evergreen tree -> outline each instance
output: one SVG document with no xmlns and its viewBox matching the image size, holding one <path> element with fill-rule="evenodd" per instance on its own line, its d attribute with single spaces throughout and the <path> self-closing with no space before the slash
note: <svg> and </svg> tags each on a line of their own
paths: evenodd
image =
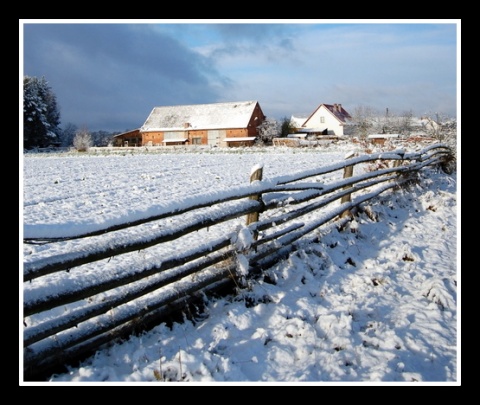
<svg viewBox="0 0 480 405">
<path fill-rule="evenodd" d="M 72 123 L 67 123 L 64 128 L 60 130 L 59 134 L 59 138 L 61 143 L 61 146 L 66 147 L 73 146 L 73 141 L 75 136 L 78 129 L 76 125 Z"/>
<path fill-rule="evenodd" d="M 56 97 L 45 78 L 41 78 L 24 76 L 23 84 L 24 96 L 23 104 L 24 114 L 24 148 L 28 149 L 38 147 L 45 147 L 58 141 L 60 118 L 60 114 L 57 106 Z"/>
<path fill-rule="evenodd" d="M 93 144 L 95 146 L 107 146 L 113 142 L 113 137 L 115 133 L 108 132 L 108 131 L 101 130 L 99 131 L 95 131 L 91 133 Z"/>
<path fill-rule="evenodd" d="M 295 132 L 295 128 L 290 118 L 286 117 L 284 117 L 281 122 L 280 127 L 281 128 L 280 137 L 286 137 L 290 134 L 294 133 Z"/>
</svg>

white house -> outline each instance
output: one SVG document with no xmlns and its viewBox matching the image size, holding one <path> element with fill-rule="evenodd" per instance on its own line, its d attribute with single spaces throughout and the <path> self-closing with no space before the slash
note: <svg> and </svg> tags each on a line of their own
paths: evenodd
<svg viewBox="0 0 480 405">
<path fill-rule="evenodd" d="M 290 125 L 297 130 L 301 127 L 308 117 L 306 116 L 298 117 L 300 116 L 294 116 L 292 115 L 290 119 Z"/>
<path fill-rule="evenodd" d="M 321 104 L 303 123 L 298 129 L 299 132 L 313 133 L 319 135 L 327 135 L 344 136 L 344 127 L 352 118 L 348 112 L 343 108 L 341 104 Z"/>
</svg>

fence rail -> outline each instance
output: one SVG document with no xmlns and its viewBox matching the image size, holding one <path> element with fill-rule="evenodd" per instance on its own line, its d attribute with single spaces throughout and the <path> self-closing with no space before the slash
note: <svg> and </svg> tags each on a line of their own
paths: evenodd
<svg viewBox="0 0 480 405">
<path fill-rule="evenodd" d="M 124 337 L 173 313 L 180 313 L 204 296 L 224 288 L 241 284 L 248 277 L 253 277 L 288 255 L 295 247 L 293 243 L 335 218 L 347 222 L 352 209 L 389 189 L 396 188 L 425 166 L 446 166 L 454 157 L 448 145 L 436 144 L 417 152 L 393 151 L 350 157 L 344 161 L 297 174 L 283 176 L 262 182 L 262 166 L 251 172 L 251 183 L 205 199 L 187 200 L 154 216 L 71 237 L 23 239 L 25 244 L 62 243 L 79 240 L 93 241 L 95 247 L 81 245 L 76 249 L 32 262 L 25 262 L 23 267 L 24 295 L 23 313 L 24 321 L 24 379 L 31 380 L 48 371 L 86 355 L 118 337 Z M 208 232 L 215 227 L 220 227 L 210 239 L 189 248 L 178 249 L 180 239 L 195 232 Z M 142 227 L 160 220 L 168 220 L 172 225 L 146 236 Z M 146 260 L 137 260 L 140 254 L 170 244 L 178 247 L 172 250 L 153 250 Z M 365 170 L 354 176 L 354 167 L 376 163 L 378 168 Z M 71 282 L 74 274 L 91 275 L 88 281 L 80 283 Z M 143 230 L 125 240 L 121 232 L 137 228 Z M 329 182 L 320 180 L 328 173 L 339 173 L 339 179 Z M 240 257 L 249 264 L 247 273 L 238 270 Z M 118 259 L 117 271 L 112 271 L 111 258 Z M 55 294 L 41 286 L 56 284 Z"/>
</svg>

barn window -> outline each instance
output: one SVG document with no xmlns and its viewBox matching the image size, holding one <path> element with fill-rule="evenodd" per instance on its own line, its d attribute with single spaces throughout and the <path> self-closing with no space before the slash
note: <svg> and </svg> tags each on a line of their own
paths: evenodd
<svg viewBox="0 0 480 405">
<path fill-rule="evenodd" d="M 325 117 L 323 116 L 320 117 L 320 122 L 323 123 L 325 123 Z"/>
<path fill-rule="evenodd" d="M 202 138 L 200 137 L 193 137 L 192 140 L 192 144 L 201 144 L 202 142 L 201 143 Z"/>
</svg>

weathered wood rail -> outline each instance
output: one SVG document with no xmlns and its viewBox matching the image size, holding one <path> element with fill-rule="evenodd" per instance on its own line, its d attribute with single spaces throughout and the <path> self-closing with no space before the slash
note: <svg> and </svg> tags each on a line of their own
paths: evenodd
<svg viewBox="0 0 480 405">
<path fill-rule="evenodd" d="M 344 161 L 294 175 L 283 176 L 267 182 L 261 180 L 263 168 L 259 167 L 251 173 L 251 183 L 228 191 L 166 210 L 158 215 L 107 228 L 99 231 L 67 238 L 46 238 L 24 239 L 24 243 L 41 243 L 58 244 L 79 240 L 93 241 L 88 247 L 84 245 L 23 265 L 24 297 L 23 309 L 24 331 L 23 367 L 25 380 L 34 380 L 44 373 L 92 353 L 102 345 L 159 322 L 171 314 L 187 312 L 189 306 L 212 293 L 240 284 L 248 277 L 254 277 L 288 255 L 295 247 L 295 242 L 333 219 L 347 221 L 353 208 L 406 181 L 425 166 L 444 166 L 453 158 L 452 150 L 445 144 L 434 144 L 417 152 L 393 151 L 350 157 Z M 191 248 L 178 249 L 180 239 L 186 235 L 223 226 L 212 238 Z M 171 225 L 146 235 L 144 230 L 133 234 L 126 240 L 122 233 L 166 218 Z M 354 168 L 363 164 L 382 161 L 382 169 L 370 170 L 354 175 Z M 321 182 L 322 175 L 338 173 L 337 181 Z M 239 271 L 239 257 L 248 262 L 248 272 Z M 175 242 L 176 249 L 163 251 L 160 247 Z M 142 253 L 152 251 L 147 258 L 137 259 Z M 233 228 L 232 220 L 237 220 L 237 228 Z M 244 223 L 239 230 L 238 220 Z M 192 213 L 187 220 L 182 216 Z M 52 282 L 56 287 L 52 294 Z"/>
</svg>

